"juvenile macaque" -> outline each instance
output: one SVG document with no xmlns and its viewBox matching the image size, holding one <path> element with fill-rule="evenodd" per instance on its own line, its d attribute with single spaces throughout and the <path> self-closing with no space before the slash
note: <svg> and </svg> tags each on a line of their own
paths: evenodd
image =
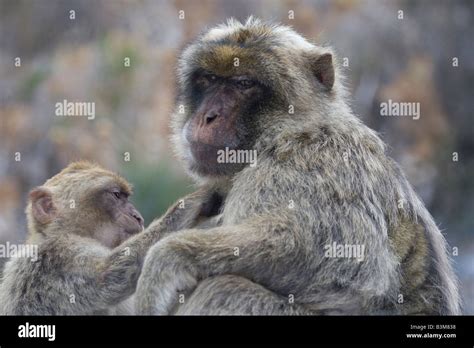
<svg viewBox="0 0 474 348">
<path fill-rule="evenodd" d="M 131 186 L 120 176 L 88 162 L 78 162 L 70 165 L 43 185 L 32 190 L 26 210 L 28 225 L 27 244 L 37 245 L 38 253 L 35 257 L 13 257 L 6 265 L 0 287 L 0 314 L 21 315 L 76 315 L 99 314 L 133 314 L 134 306 L 130 298 L 134 292 L 144 257 L 149 247 L 166 233 L 183 228 L 197 217 L 199 210 L 192 197 L 199 196 L 195 194 L 186 199 L 186 209 L 173 206 L 162 219 L 156 220 L 144 233 L 144 219 L 129 200 L 132 193 Z"/>
</svg>

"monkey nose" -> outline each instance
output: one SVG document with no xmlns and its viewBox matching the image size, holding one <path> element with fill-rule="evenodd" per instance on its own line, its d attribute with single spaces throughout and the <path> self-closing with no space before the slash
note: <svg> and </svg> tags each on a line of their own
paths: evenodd
<svg viewBox="0 0 474 348">
<path fill-rule="evenodd" d="M 141 227 L 144 227 L 144 220 L 142 216 L 137 211 L 133 211 L 135 212 L 132 212 L 132 216 L 137 220 Z"/>
<path fill-rule="evenodd" d="M 212 112 L 208 112 L 205 116 L 205 123 L 206 125 L 210 124 L 213 121 L 218 117 L 218 113 L 214 111 L 210 111 Z"/>
</svg>

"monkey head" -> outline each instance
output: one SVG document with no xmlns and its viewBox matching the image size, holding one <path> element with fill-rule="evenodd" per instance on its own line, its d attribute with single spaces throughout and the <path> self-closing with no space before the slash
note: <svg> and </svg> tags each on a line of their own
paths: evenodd
<svg viewBox="0 0 474 348">
<path fill-rule="evenodd" d="M 94 164 L 86 162 L 75 162 L 50 179 L 43 185 L 34 189 L 30 193 L 26 212 L 28 220 L 30 234 L 38 233 L 44 235 L 56 233 L 72 233 L 86 237 L 94 238 L 106 246 L 115 247 L 131 236 L 143 230 L 144 220 L 140 214 L 128 199 L 132 192 L 131 187 L 125 179 Z"/>
<path fill-rule="evenodd" d="M 280 121 L 287 122 L 289 118 L 310 117 L 307 113 L 317 107 L 323 115 L 326 102 L 334 97 L 335 70 L 329 50 L 313 45 L 288 27 L 272 25 L 250 18 L 245 24 L 232 20 L 205 33 L 185 49 L 178 62 L 178 85 L 179 93 L 176 111 L 172 120 L 174 132 L 173 138 L 179 155 L 184 159 L 190 172 L 202 178 L 225 176 L 231 176 L 243 168 L 245 164 L 218 161 L 219 150 L 251 150 L 264 151 L 263 144 L 278 134 Z"/>
</svg>

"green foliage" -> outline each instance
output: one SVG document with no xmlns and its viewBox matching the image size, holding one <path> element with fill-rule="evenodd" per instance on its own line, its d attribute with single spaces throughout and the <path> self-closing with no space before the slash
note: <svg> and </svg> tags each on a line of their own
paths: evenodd
<svg viewBox="0 0 474 348">
<path fill-rule="evenodd" d="M 47 72 L 42 70 L 36 70 L 27 75 L 20 85 L 19 90 L 19 94 L 22 100 L 26 101 L 30 101 L 36 88 L 47 78 Z"/>
<path fill-rule="evenodd" d="M 128 87 L 132 84 L 134 68 L 136 64 L 140 64 L 140 53 L 132 43 L 126 42 L 119 45 L 109 36 L 104 36 L 99 42 L 99 46 L 102 58 L 103 67 L 102 68 L 104 87 L 99 93 L 103 100 L 110 105 L 112 111 L 117 111 L 126 98 L 129 92 Z M 127 56 L 132 63 L 129 68 L 124 66 L 124 60 Z"/>
<path fill-rule="evenodd" d="M 131 162 L 126 162 L 122 168 L 121 172 L 134 186 L 134 193 L 132 200 L 143 216 L 147 225 L 155 218 L 161 216 L 175 201 L 193 190 L 192 183 L 183 177 L 179 176 L 169 168 L 168 161 L 163 160 L 156 164 L 151 165 L 146 163 L 133 161 Z"/>
</svg>

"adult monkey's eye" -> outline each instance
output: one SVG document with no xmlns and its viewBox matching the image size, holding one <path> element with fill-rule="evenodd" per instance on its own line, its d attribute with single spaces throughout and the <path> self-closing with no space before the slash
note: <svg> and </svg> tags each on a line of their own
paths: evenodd
<svg viewBox="0 0 474 348">
<path fill-rule="evenodd" d="M 256 82 L 250 79 L 241 79 L 237 81 L 238 86 L 243 89 L 248 89 L 254 86 Z"/>
<path fill-rule="evenodd" d="M 211 84 L 217 81 L 217 76 L 213 74 L 203 74 L 205 75 L 201 75 L 197 80 L 197 84 L 203 87 L 207 87 Z"/>
<path fill-rule="evenodd" d="M 118 191 L 114 191 L 112 192 L 114 196 L 118 199 L 122 198 L 121 197 L 121 193 Z"/>
<path fill-rule="evenodd" d="M 217 76 L 213 74 L 207 74 L 206 77 L 208 80 L 213 82 L 217 80 Z"/>
</svg>

